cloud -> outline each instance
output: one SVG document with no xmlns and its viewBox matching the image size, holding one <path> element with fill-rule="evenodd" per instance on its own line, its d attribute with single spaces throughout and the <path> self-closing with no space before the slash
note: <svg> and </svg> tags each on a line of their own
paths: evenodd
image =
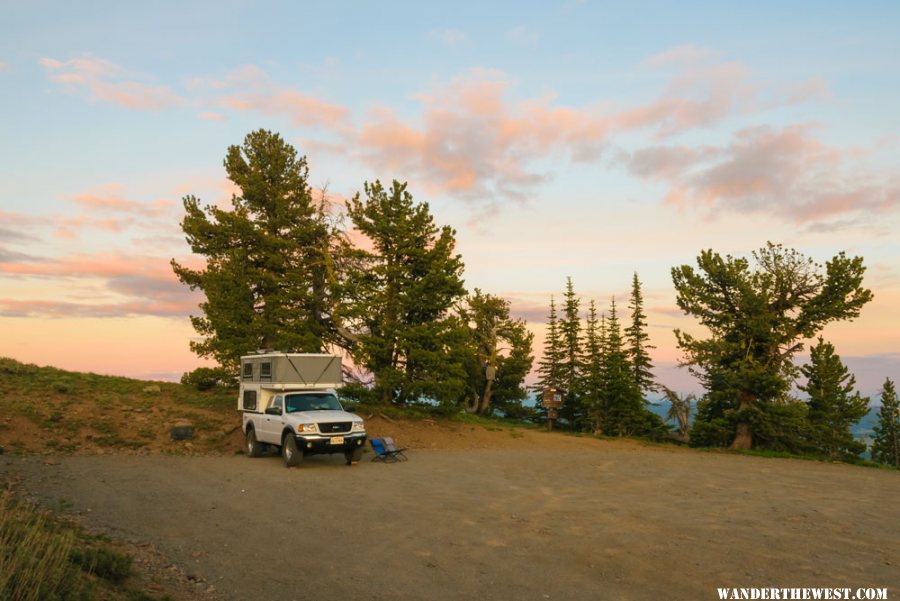
<svg viewBox="0 0 900 601">
<path fill-rule="evenodd" d="M 571 107 L 560 104 L 552 93 L 516 101 L 510 99 L 514 85 L 503 72 L 480 69 L 415 96 L 422 106 L 417 119 L 403 118 L 387 108 L 376 108 L 345 146 L 355 151 L 368 164 L 424 183 L 432 191 L 447 193 L 491 205 L 504 200 L 529 198 L 535 189 L 553 175 L 535 168 L 541 160 L 563 155 L 577 162 L 595 162 L 614 137 L 644 131 L 664 140 L 695 129 L 711 127 L 727 119 L 806 99 L 822 91 L 823 82 L 803 82 L 784 89 L 755 82 L 748 69 L 739 63 L 717 61 L 709 50 L 684 46 L 647 60 L 647 68 L 675 70 L 657 98 L 632 106 L 598 104 Z M 677 162 L 695 163 L 697 158 L 686 158 L 661 147 L 655 160 L 665 159 L 680 172 L 685 167 Z"/>
<path fill-rule="evenodd" d="M 528 169 L 530 164 L 555 153 L 567 153 L 577 160 L 585 160 L 599 156 L 605 138 L 606 126 L 602 117 L 589 111 L 553 106 L 548 99 L 537 99 L 511 104 L 505 97 L 510 84 L 500 73 L 476 70 L 471 76 L 454 80 L 450 85 L 417 97 L 422 104 L 421 125 L 410 124 L 386 108 L 374 110 L 369 119 L 358 131 L 354 144 L 363 160 L 377 168 L 399 174 L 401 178 L 421 181 L 430 189 L 471 199 L 500 198 L 523 198 L 547 177 Z"/>
<path fill-rule="evenodd" d="M 827 145 L 815 137 L 816 125 L 788 125 L 780 130 L 765 126 L 742 129 L 735 133 L 728 144 L 720 146 L 659 146 L 640 149 L 625 160 L 631 173 L 641 178 L 665 182 L 671 187 L 665 199 L 673 204 L 705 206 L 714 211 L 763 212 L 777 215 L 799 224 L 813 224 L 818 232 L 853 226 L 853 220 L 839 220 L 841 216 L 881 214 L 900 206 L 900 182 L 885 175 L 865 175 L 846 166 L 857 153 Z"/>
<path fill-rule="evenodd" d="M 0 227 L 0 241 L 18 241 L 16 242 L 32 241 L 36 240 L 36 237 L 18 230 L 5 227 Z"/>
<path fill-rule="evenodd" d="M 8 262 L 0 263 L 0 273 L 25 276 L 80 277 L 98 277 L 103 278 L 129 276 L 136 272 L 153 275 L 158 278 L 173 277 L 167 258 L 139 255 L 126 255 L 119 253 L 99 253 L 97 254 L 85 254 L 59 258 L 43 258 L 38 262 Z"/>
<path fill-rule="evenodd" d="M 11 70 L 10 66 L 6 63 L 4 62 L 0 62 L 0 73 L 7 72 Z"/>
<path fill-rule="evenodd" d="M 11 317 L 34 317 L 55 318 L 80 317 L 107 318 L 146 315 L 165 317 L 183 317 L 187 315 L 184 305 L 177 303 L 154 302 L 92 303 L 82 303 L 53 300 L 31 299 L 7 299 L 0 299 L 0 316 Z"/>
<path fill-rule="evenodd" d="M 160 199 L 147 203 L 126 199 L 122 194 L 122 186 L 114 183 L 101 188 L 96 192 L 83 193 L 72 197 L 72 202 L 84 209 L 94 212 L 100 212 L 117 213 L 149 217 L 161 216 L 169 212 L 176 205 L 172 200 Z"/>
<path fill-rule="evenodd" d="M 0 242 L 31 242 L 39 239 L 31 234 L 26 232 L 27 229 L 33 228 L 38 226 L 45 225 L 45 219 L 38 216 L 22 213 L 0 210 L 0 221 L 3 225 L 0 229 Z"/>
<path fill-rule="evenodd" d="M 6 257 L 0 252 L 0 273 L 10 277 L 36 277 L 58 282 L 61 288 L 67 288 L 66 281 L 74 279 L 103 280 L 104 291 L 92 302 L 72 302 L 61 295 L 52 299 L 0 299 L 0 314 L 12 316 L 86 317 L 107 317 L 133 315 L 149 315 L 181 317 L 197 312 L 197 306 L 203 299 L 202 293 L 191 290 L 179 282 L 170 267 L 168 258 L 143 255 L 130 256 L 114 253 L 83 255 L 61 258 L 42 258 L 22 256 Z"/>
<path fill-rule="evenodd" d="M 10 263 L 21 263 L 38 262 L 42 258 L 9 249 L 3 246 L 0 246 L 0 264 L 9 262 Z M 3 234 L 3 230 L 0 230 L 0 238 Z"/>
<path fill-rule="evenodd" d="M 189 84 L 189 88 L 200 93 L 213 92 L 209 102 L 217 106 L 243 112 L 254 112 L 269 116 L 286 117 L 292 125 L 298 127 L 319 126 L 342 131 L 347 125 L 349 111 L 344 107 L 326 102 L 294 89 L 277 84 L 261 69 L 254 65 L 247 65 L 229 72 L 222 78 L 194 79 Z"/>
<path fill-rule="evenodd" d="M 123 187 L 117 184 L 109 184 L 68 198 L 67 201 L 81 210 L 75 216 L 62 216 L 58 215 L 45 217 L 41 225 L 55 226 L 55 236 L 64 239 L 75 239 L 84 228 L 102 229 L 111 232 L 120 232 L 134 226 L 157 228 L 163 223 L 174 223 L 173 210 L 176 205 L 174 201 L 167 199 L 159 199 L 149 202 L 145 202 L 128 199 L 123 192 Z"/>
<path fill-rule="evenodd" d="M 50 80 L 59 84 L 67 91 L 86 94 L 92 101 L 109 102 L 129 109 L 142 110 L 161 110 L 182 104 L 184 100 L 166 86 L 148 84 L 130 79 L 121 67 L 107 60 L 88 57 L 82 57 L 65 61 L 49 58 L 42 58 L 39 62 L 45 69 Z"/>
<path fill-rule="evenodd" d="M 669 137 L 695 128 L 708 127 L 736 114 L 748 113 L 760 107 L 760 85 L 751 81 L 749 69 L 735 62 L 683 66 L 656 99 L 644 105 L 622 110 L 614 118 L 615 129 L 620 130 L 653 129 L 659 137 Z"/>
<path fill-rule="evenodd" d="M 714 52 L 711 48 L 697 46 L 688 44 L 671 48 L 648 58 L 641 64 L 656 69 L 674 66 L 692 65 L 710 62 L 715 56 Z"/>
<path fill-rule="evenodd" d="M 116 233 L 121 232 L 132 224 L 134 220 L 108 219 L 95 219 L 82 215 L 69 218 L 63 218 L 56 220 L 57 228 L 54 233 L 57 238 L 66 239 L 73 239 L 77 238 L 80 230 L 90 227 Z"/>
<path fill-rule="evenodd" d="M 220 113 L 208 111 L 204 111 L 199 113 L 199 117 L 204 120 L 218 122 L 226 121 L 226 117 Z"/>
</svg>

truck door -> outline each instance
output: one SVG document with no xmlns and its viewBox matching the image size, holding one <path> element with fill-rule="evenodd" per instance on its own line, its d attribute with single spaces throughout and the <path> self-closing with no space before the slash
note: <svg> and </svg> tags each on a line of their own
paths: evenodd
<svg viewBox="0 0 900 601">
<path fill-rule="evenodd" d="M 262 417 L 261 424 L 260 441 L 280 445 L 281 441 L 280 439 L 283 426 L 282 414 L 283 412 L 283 395 L 276 395 L 270 403 Z"/>
</svg>

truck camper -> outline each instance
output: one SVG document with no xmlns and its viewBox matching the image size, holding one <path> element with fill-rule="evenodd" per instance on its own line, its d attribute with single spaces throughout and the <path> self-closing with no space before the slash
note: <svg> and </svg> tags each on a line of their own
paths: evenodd
<svg viewBox="0 0 900 601">
<path fill-rule="evenodd" d="M 299 466 L 306 455 L 343 453 L 348 465 L 356 464 L 362 455 L 366 439 L 364 421 L 357 415 L 344 411 L 335 392 L 342 384 L 341 357 L 336 355 L 277 352 L 260 352 L 241 357 L 241 375 L 238 408 L 243 413 L 242 424 L 245 441 L 245 450 L 248 457 L 256 457 L 264 454 L 269 446 L 278 447 L 287 467 Z"/>
</svg>

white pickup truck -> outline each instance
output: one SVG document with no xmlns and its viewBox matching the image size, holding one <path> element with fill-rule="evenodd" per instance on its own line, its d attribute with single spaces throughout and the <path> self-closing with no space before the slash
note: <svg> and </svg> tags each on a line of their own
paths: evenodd
<svg viewBox="0 0 900 601">
<path fill-rule="evenodd" d="M 279 447 L 286 466 L 290 467 L 299 466 L 305 455 L 343 453 L 348 464 L 354 464 L 361 458 L 366 440 L 364 421 L 357 415 L 344 411 L 338 400 L 335 388 L 341 384 L 341 357 L 321 354 L 263 353 L 242 357 L 241 388 L 237 408 L 242 411 L 246 453 L 250 458 L 264 454 L 269 445 Z"/>
</svg>

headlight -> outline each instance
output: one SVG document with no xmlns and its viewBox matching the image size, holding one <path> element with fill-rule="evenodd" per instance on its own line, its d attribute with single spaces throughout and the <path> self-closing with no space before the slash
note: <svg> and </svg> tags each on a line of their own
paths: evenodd
<svg viewBox="0 0 900 601">
<path fill-rule="evenodd" d="M 297 429 L 297 433 L 313 433 L 317 432 L 316 424 L 298 424 Z"/>
<path fill-rule="evenodd" d="M 365 430 L 364 424 L 362 421 L 356 422 L 358 421 L 354 421 L 352 424 L 352 431 L 355 432 L 364 432 Z"/>
</svg>

